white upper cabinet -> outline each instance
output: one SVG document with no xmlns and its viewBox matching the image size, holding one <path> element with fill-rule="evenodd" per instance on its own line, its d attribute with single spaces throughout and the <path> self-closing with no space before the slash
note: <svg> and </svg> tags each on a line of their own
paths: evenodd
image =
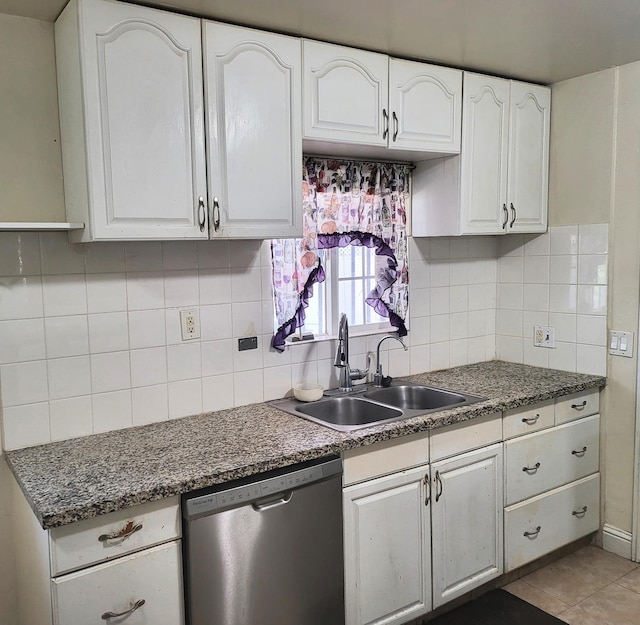
<svg viewBox="0 0 640 625">
<path fill-rule="evenodd" d="M 329 153 L 336 150 L 354 155 L 365 154 L 381 156 L 390 150 L 398 150 L 412 158 L 428 158 L 429 154 L 454 154 L 460 151 L 462 71 L 434 66 L 428 64 L 394 59 L 381 54 L 324 43 L 305 40 L 303 44 L 304 86 L 304 138 L 310 151 L 319 150 Z"/>
<path fill-rule="evenodd" d="M 467 234 L 503 234 L 511 232 L 545 232 L 547 224 L 550 112 L 550 88 L 470 73 L 465 73 L 462 123 L 462 150 L 459 156 L 420 163 L 414 174 L 412 232 L 413 236 L 441 236 Z"/>
<path fill-rule="evenodd" d="M 437 153 L 460 153 L 461 135 L 462 71 L 421 63 L 389 58 L 389 107 L 390 113 L 389 148 L 427 151 Z"/>
<path fill-rule="evenodd" d="M 206 186 L 200 20 L 194 18 L 108 0 L 72 0 L 57 21 L 55 29 L 65 194 L 68 220 L 86 223 L 85 230 L 69 234 L 73 241 L 137 239 L 166 239 L 207 238 L 206 219 Z"/>
<path fill-rule="evenodd" d="M 260 238 L 301 236 L 302 224 L 301 55 L 301 44 L 299 39 L 205 21 L 203 28 L 204 64 L 206 96 L 209 184 L 209 198 L 211 209 L 210 237 Z"/>
</svg>

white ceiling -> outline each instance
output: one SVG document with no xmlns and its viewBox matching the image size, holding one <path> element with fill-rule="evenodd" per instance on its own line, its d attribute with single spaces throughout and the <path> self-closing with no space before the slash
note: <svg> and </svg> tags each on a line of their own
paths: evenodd
<svg viewBox="0 0 640 625">
<path fill-rule="evenodd" d="M 380 51 L 402 57 L 413 58 L 543 83 L 551 83 L 640 59 L 640 0 L 149 0 L 146 4 L 166 7 L 211 18 Z M 0 0 L 0 12 L 54 22 L 67 0 Z"/>
</svg>

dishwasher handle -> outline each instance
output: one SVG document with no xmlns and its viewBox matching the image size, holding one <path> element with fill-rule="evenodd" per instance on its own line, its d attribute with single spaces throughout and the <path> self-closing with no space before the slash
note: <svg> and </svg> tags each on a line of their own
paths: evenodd
<svg viewBox="0 0 640 625">
<path fill-rule="evenodd" d="M 266 503 L 262 503 L 254 502 L 252 505 L 253 509 L 258 512 L 262 512 L 273 508 L 288 504 L 291 500 L 293 495 L 293 491 L 288 491 L 280 497 L 274 501 L 270 501 Z"/>
</svg>

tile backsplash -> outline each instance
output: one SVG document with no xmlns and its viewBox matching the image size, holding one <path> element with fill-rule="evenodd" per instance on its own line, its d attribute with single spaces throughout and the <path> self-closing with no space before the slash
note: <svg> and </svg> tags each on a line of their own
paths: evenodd
<svg viewBox="0 0 640 625">
<path fill-rule="evenodd" d="M 4 233 L 0 233 L 0 379 L 4 448 L 12 449 L 283 397 L 297 381 L 318 381 L 326 387 L 336 386 L 333 340 L 295 345 L 280 354 L 270 349 L 273 315 L 269 244 L 261 241 L 153 242 L 69 244 L 64 233 Z M 470 237 L 410 240 L 410 308 L 408 352 L 388 341 L 381 353 L 385 373 L 400 376 L 496 358 L 573 370 L 602 373 L 605 365 L 606 225 L 554 229 L 542 236 Z M 201 338 L 182 342 L 179 309 L 196 308 L 200 314 Z M 351 365 L 363 368 L 366 353 L 375 349 L 379 336 L 351 337 Z M 533 324 L 552 325 L 556 327 L 556 350 L 533 348 Z M 238 351 L 237 338 L 257 335 L 258 350 Z"/>
</svg>

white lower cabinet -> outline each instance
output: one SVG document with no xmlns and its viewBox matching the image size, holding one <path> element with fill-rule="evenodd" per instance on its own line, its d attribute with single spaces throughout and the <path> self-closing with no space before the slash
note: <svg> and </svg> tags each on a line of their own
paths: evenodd
<svg viewBox="0 0 640 625">
<path fill-rule="evenodd" d="M 183 619 L 182 575 L 180 541 L 175 541 L 126 556 L 110 562 L 52 579 L 52 596 L 56 625 L 96 625 L 106 622 L 125 622 L 129 625 L 154 625 L 160 623 L 179 625 Z"/>
<path fill-rule="evenodd" d="M 426 613 L 431 607 L 430 519 L 427 496 L 428 476 L 428 464 L 344 488 L 345 572 L 346 622 L 350 625 L 401 623 Z"/>
<path fill-rule="evenodd" d="M 502 507 L 503 491 L 502 442 L 431 464 L 432 519 L 433 607 L 436 608 L 503 573 L 503 530 Z"/>
</svg>

